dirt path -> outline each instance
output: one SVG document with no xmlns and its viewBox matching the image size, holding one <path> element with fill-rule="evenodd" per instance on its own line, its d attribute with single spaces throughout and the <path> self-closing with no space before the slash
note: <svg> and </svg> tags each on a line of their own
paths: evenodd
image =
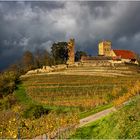
<svg viewBox="0 0 140 140">
<path fill-rule="evenodd" d="M 78 127 L 81 127 L 87 124 L 97 120 L 98 119 L 99 119 L 107 115 L 112 112 L 116 111 L 117 110 L 113 107 L 108 109 L 107 109 L 97 113 L 93 115 L 87 117 L 80 120 L 80 125 L 79 123 Z"/>
<path fill-rule="evenodd" d="M 107 109 L 97 113 L 93 115 L 87 117 L 80 120 L 80 124 L 77 126 L 75 127 L 78 128 L 79 128 L 87 124 L 97 120 L 98 119 L 99 119 L 107 115 L 112 112 L 116 111 L 117 110 L 113 107 L 108 109 Z M 58 134 L 63 133 L 67 131 L 68 127 L 66 128 L 59 129 L 59 133 L 57 132 L 56 131 L 56 135 L 53 136 L 53 139 L 57 139 L 58 135 Z M 43 135 L 41 135 L 34 138 L 34 140 L 38 139 L 42 140 L 48 138 L 46 136 L 48 135 L 45 134 Z M 74 126 L 73 127 L 74 129 Z"/>
</svg>

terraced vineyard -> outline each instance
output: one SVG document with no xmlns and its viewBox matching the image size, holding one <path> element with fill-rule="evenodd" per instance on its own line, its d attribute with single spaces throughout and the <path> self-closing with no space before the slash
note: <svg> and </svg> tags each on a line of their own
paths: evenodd
<svg viewBox="0 0 140 140">
<path fill-rule="evenodd" d="M 23 81 L 23 85 L 25 86 L 26 92 L 32 99 L 42 104 L 52 106 L 77 107 L 75 108 L 77 108 L 86 110 L 90 108 L 93 108 L 97 106 L 110 103 L 115 99 L 124 94 L 135 84 L 136 80 L 139 78 L 135 76 L 131 77 L 121 77 L 123 76 L 115 77 L 109 77 L 91 76 L 81 75 L 83 76 L 77 75 L 35 75 L 37 76 L 26 77 Z"/>
<path fill-rule="evenodd" d="M 140 77 L 138 73 L 131 74 L 133 73 L 122 74 L 118 75 L 117 71 L 114 73 L 109 73 L 106 75 L 107 72 L 100 75 L 101 72 L 92 73 L 96 70 L 92 68 L 86 69 L 88 68 L 69 69 L 65 71 L 51 73 L 45 74 L 29 75 L 21 77 L 21 82 L 18 86 L 13 95 L 9 96 L 9 98 L 13 97 L 16 101 L 16 105 L 11 107 L 11 111 L 7 110 L 2 112 L 0 117 L 2 121 L 0 123 L 0 138 L 18 138 L 19 128 L 20 130 L 20 137 L 28 139 L 29 138 L 34 138 L 43 134 L 46 134 L 48 138 L 52 138 L 56 137 L 61 138 L 67 138 L 73 133 L 74 133 L 81 118 L 84 118 L 90 115 L 106 109 L 116 104 L 121 104 L 128 100 L 135 95 L 136 95 L 139 90 L 140 84 Z M 60 130 L 70 130 L 63 133 L 60 133 Z M 86 74 L 82 75 L 85 70 Z M 7 99 L 5 102 L 7 106 Z M 71 73 L 65 73 L 69 71 Z"/>
</svg>

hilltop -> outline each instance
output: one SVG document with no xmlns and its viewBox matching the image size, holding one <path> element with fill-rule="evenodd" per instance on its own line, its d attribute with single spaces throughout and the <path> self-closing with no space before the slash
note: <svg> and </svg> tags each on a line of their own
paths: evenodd
<svg viewBox="0 0 140 140">
<path fill-rule="evenodd" d="M 103 66 L 94 66 L 91 64 L 80 62 L 68 65 L 66 64 L 53 65 L 51 66 L 42 66 L 44 67 L 28 71 L 27 73 L 21 76 L 16 84 L 17 78 L 13 77 L 15 81 L 12 88 L 13 94 L 10 90 L 8 95 L 3 97 L 0 101 L 0 107 L 1 113 L 0 117 L 2 120 L 0 125 L 2 126 L 0 130 L 0 138 L 34 138 L 40 135 L 46 134 L 48 138 L 54 138 L 55 135 L 58 138 L 66 138 L 75 133 L 80 120 L 81 119 L 109 108 L 114 107 L 112 106 L 118 107 L 122 106 L 123 103 L 131 99 L 137 92 L 132 88 L 138 86 L 140 78 L 139 69 L 138 65 L 132 64 L 115 65 Z M 65 134 L 61 134 L 59 130 L 66 130 Z M 6 77 L 9 81 L 9 88 L 12 82 L 12 81 Z"/>
</svg>

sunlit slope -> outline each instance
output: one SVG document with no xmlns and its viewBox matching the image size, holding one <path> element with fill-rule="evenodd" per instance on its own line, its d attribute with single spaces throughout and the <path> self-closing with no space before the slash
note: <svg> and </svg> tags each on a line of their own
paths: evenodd
<svg viewBox="0 0 140 140">
<path fill-rule="evenodd" d="M 101 105 L 112 103 L 113 100 L 124 94 L 128 91 L 130 87 L 132 87 L 139 78 L 139 76 L 117 76 L 113 77 L 86 75 L 67 75 L 59 74 L 49 75 L 45 74 L 47 75 L 38 75 L 27 77 L 23 79 L 23 86 L 25 87 L 26 93 L 29 97 L 38 102 L 45 105 L 54 106 L 58 106 L 75 107 L 84 110 L 90 109 L 95 107 Z"/>
<path fill-rule="evenodd" d="M 92 139 L 92 138 L 96 139 L 100 138 L 98 139 L 139 139 L 140 137 L 140 95 L 139 95 L 135 97 L 134 97 L 132 101 L 128 103 L 125 107 L 122 108 L 118 111 L 102 119 L 92 123 L 85 127 L 78 129 L 75 135 L 71 136 L 71 138 L 78 139 Z"/>
<path fill-rule="evenodd" d="M 103 76 L 109 77 L 112 76 L 110 77 L 117 76 L 124 76 L 133 75 L 137 75 L 138 71 L 138 67 L 137 66 L 133 66 L 125 65 L 127 66 L 123 65 L 125 66 L 117 66 L 113 67 L 107 66 L 109 67 L 95 66 L 85 66 L 69 67 L 68 69 L 61 71 L 48 73 L 51 74 L 58 74 L 73 75 L 88 75 Z"/>
</svg>

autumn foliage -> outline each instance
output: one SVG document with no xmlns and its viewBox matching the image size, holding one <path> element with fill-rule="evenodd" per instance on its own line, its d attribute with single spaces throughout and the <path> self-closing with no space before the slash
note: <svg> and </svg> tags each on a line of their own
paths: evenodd
<svg viewBox="0 0 140 140">
<path fill-rule="evenodd" d="M 0 119 L 2 120 L 0 123 L 0 138 L 17 138 L 18 136 L 19 130 L 20 132 L 20 138 L 35 138 L 35 137 L 40 135 L 45 134 L 49 137 L 53 137 L 59 128 L 60 129 L 65 128 L 71 125 L 76 125 L 79 123 L 79 119 L 77 114 L 73 112 L 72 114 L 72 112 L 68 114 L 59 114 L 59 115 L 54 112 L 52 112 L 47 115 L 43 115 L 39 118 L 37 119 L 29 118 L 27 119 L 22 117 L 21 114 L 17 113 L 19 112 L 19 108 L 16 112 L 14 111 L 3 112 L 3 113 L 4 114 L 0 115 Z"/>
<path fill-rule="evenodd" d="M 129 89 L 127 93 L 122 96 L 118 97 L 115 101 L 114 99 L 114 104 L 115 106 L 119 106 L 126 102 L 132 97 L 140 93 L 140 81 L 136 81 L 136 82 L 133 87 L 129 87 Z"/>
</svg>

